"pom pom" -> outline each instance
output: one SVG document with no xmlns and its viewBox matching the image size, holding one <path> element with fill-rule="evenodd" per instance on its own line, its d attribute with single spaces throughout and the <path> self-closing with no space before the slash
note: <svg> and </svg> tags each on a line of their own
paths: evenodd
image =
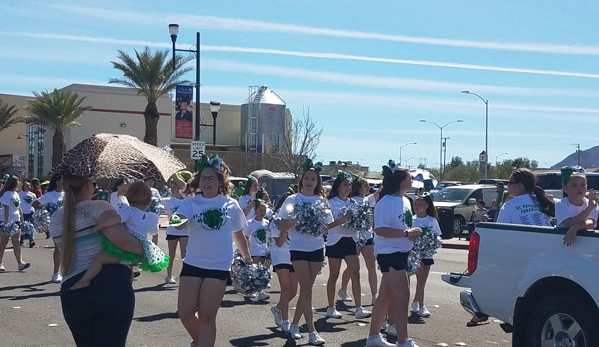
<svg viewBox="0 0 599 347">
<path fill-rule="evenodd" d="M 22 234 L 27 236 L 29 235 L 33 235 L 35 229 L 32 223 L 26 221 L 23 223 L 22 230 Z"/>
<path fill-rule="evenodd" d="M 340 217 L 349 213 L 350 217 L 349 219 L 343 226 L 354 232 L 359 233 L 365 231 L 371 230 L 373 223 L 373 208 L 366 203 L 358 204 L 355 200 L 351 199 L 341 209 L 342 214 Z"/>
<path fill-rule="evenodd" d="M 410 276 L 414 274 L 415 274 L 416 270 L 421 266 L 421 262 L 419 257 L 416 255 L 414 251 L 411 251 L 409 256 L 408 257 L 407 271 Z"/>
<path fill-rule="evenodd" d="M 153 213 L 159 216 L 163 213 L 165 209 L 163 205 L 161 203 L 160 199 L 153 197 L 149 206 L 146 211 L 147 212 Z"/>
<path fill-rule="evenodd" d="M 442 247 L 442 243 L 440 238 L 432 232 L 429 227 L 424 226 L 420 228 L 422 228 L 423 232 L 419 238 L 414 241 L 414 245 L 412 250 L 419 259 L 421 259 L 434 256 L 437 252 L 438 249 Z"/>
<path fill-rule="evenodd" d="M 51 216 L 59 209 L 63 206 L 63 200 L 60 200 L 56 203 L 48 203 L 43 206 L 43 207 L 49 214 L 49 216 Z"/>
<path fill-rule="evenodd" d="M 164 186 L 159 192 L 161 197 L 163 198 L 167 198 L 172 197 L 172 192 L 170 188 L 168 186 Z"/>
<path fill-rule="evenodd" d="M 358 248 L 360 248 L 364 246 L 368 240 L 372 238 L 372 232 L 370 231 L 360 231 L 357 235 L 357 239 L 356 244 Z"/>
<path fill-rule="evenodd" d="M 296 221 L 295 224 L 295 229 L 298 233 L 311 235 L 312 236 L 322 236 L 325 232 L 325 219 L 330 212 L 330 211 L 323 201 L 319 200 L 313 203 L 303 202 L 296 203 L 293 207 L 292 216 Z"/>
<path fill-rule="evenodd" d="M 48 229 L 50 222 L 50 213 L 45 209 L 41 209 L 35 211 L 32 216 L 33 222 L 33 224 L 37 232 L 40 233 L 44 234 L 48 233 Z"/>
<path fill-rule="evenodd" d="M 261 264 L 247 264 L 243 259 L 239 250 L 235 250 L 234 260 L 231 269 L 231 277 L 233 286 L 239 294 L 247 295 L 259 292 L 266 288 L 271 279 L 271 275 L 267 267 Z"/>
<path fill-rule="evenodd" d="M 0 227 L 0 233 L 6 236 L 11 237 L 18 234 L 20 230 L 19 224 L 16 222 L 10 222 L 6 223 L 3 223 Z"/>
</svg>

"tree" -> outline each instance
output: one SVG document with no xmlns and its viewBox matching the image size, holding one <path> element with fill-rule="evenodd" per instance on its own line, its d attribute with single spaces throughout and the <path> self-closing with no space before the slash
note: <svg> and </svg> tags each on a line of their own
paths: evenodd
<svg viewBox="0 0 599 347">
<path fill-rule="evenodd" d="M 120 62 L 111 61 L 113 67 L 123 73 L 123 77 L 109 79 L 109 83 L 119 84 L 125 86 L 137 89 L 139 95 L 143 95 L 147 100 L 147 105 L 144 112 L 145 124 L 145 131 L 144 142 L 157 146 L 158 141 L 158 126 L 159 114 L 157 106 L 157 100 L 180 84 L 189 84 L 189 81 L 181 79 L 184 74 L 192 70 L 192 68 L 183 66 L 195 57 L 189 56 L 184 57 L 180 56 L 175 56 L 175 67 L 173 70 L 173 59 L 169 58 L 169 50 L 152 52 L 148 46 L 141 53 L 135 50 L 135 59 L 126 53 L 120 50 L 118 50 Z M 196 100 L 196 107 L 199 107 L 199 100 Z"/>
<path fill-rule="evenodd" d="M 25 117 L 17 116 L 18 110 L 14 105 L 10 105 L 4 101 L 0 100 L 0 132 L 16 124 L 25 122 Z"/>
<path fill-rule="evenodd" d="M 320 142 L 320 137 L 323 131 L 323 127 L 318 127 L 317 122 L 311 116 L 309 107 L 304 107 L 302 113 L 302 117 L 298 119 L 293 120 L 292 124 L 283 133 L 282 139 L 279 144 L 277 151 L 280 155 L 280 159 L 278 163 L 280 170 L 293 173 L 298 177 L 301 175 L 301 166 L 307 158 L 315 160 L 316 152 L 318 146 Z"/>
<path fill-rule="evenodd" d="M 452 157 L 450 163 L 448 164 L 447 165 L 448 168 L 453 168 L 464 165 L 463 159 L 459 156 L 454 156 L 456 157 Z"/>
<path fill-rule="evenodd" d="M 85 99 L 85 97 L 80 98 L 78 94 L 55 89 L 50 93 L 46 91 L 40 93 L 34 92 L 35 99 L 27 100 L 28 104 L 24 107 L 30 114 L 25 118 L 28 124 L 34 123 L 41 124 L 54 130 L 53 141 L 52 167 L 60 162 L 65 151 L 66 144 L 64 138 L 64 131 L 69 128 L 82 125 L 75 120 L 92 107 L 88 106 L 80 106 Z"/>
</svg>

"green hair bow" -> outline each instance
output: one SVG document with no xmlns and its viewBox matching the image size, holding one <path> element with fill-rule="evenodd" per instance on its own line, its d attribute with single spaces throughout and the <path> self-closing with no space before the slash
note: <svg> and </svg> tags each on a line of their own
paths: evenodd
<svg viewBox="0 0 599 347">
<path fill-rule="evenodd" d="M 314 164 L 312 160 L 310 159 L 306 159 L 306 160 L 302 166 L 301 167 L 304 173 L 312 168 L 314 168 L 315 171 L 320 172 L 323 170 L 323 164 L 320 162 L 318 162 Z"/>
<path fill-rule="evenodd" d="M 351 173 L 345 172 L 338 170 L 337 176 L 335 177 L 342 179 L 349 179 L 350 181 L 354 179 L 353 175 Z"/>
<path fill-rule="evenodd" d="M 393 175 L 398 166 L 396 165 L 394 161 L 390 159 L 388 162 L 388 164 L 383 166 L 382 168 L 383 170 L 382 172 L 383 176 L 387 176 L 389 173 Z"/>
<path fill-rule="evenodd" d="M 563 166 L 561 169 L 561 176 L 563 181 L 565 181 L 569 179 L 574 172 L 576 172 L 580 173 L 584 175 L 586 174 L 586 170 L 583 168 L 579 166 Z"/>
<path fill-rule="evenodd" d="M 196 171 L 199 172 L 204 168 L 209 166 L 219 170 L 221 169 L 222 159 L 218 156 L 220 155 L 216 154 L 208 158 L 208 157 L 204 155 L 200 161 L 196 164 Z"/>
</svg>

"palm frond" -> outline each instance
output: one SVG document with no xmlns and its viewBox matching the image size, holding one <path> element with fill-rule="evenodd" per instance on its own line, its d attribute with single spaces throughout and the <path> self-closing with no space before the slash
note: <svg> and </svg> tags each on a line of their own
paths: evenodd
<svg viewBox="0 0 599 347">
<path fill-rule="evenodd" d="M 76 93 L 72 93 L 55 89 L 51 92 L 46 91 L 39 93 L 33 92 L 35 98 L 27 101 L 29 103 L 24 107 L 29 113 L 26 119 L 26 123 L 39 123 L 49 127 L 58 132 L 62 132 L 68 128 L 74 126 L 79 126 L 80 124 L 74 120 L 78 118 L 85 112 L 92 108 L 89 106 L 81 106 L 86 97 L 81 97 Z"/>
<path fill-rule="evenodd" d="M 17 116 L 18 110 L 15 105 L 10 105 L 4 101 L 0 100 L 0 132 L 3 130 L 8 128 L 16 124 L 25 122 L 25 117 Z"/>
</svg>

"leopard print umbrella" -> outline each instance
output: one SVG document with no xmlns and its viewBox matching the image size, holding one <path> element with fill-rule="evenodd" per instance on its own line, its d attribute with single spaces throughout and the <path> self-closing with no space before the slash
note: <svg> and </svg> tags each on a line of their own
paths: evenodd
<svg viewBox="0 0 599 347">
<path fill-rule="evenodd" d="M 180 160 L 163 149 L 143 142 L 135 137 L 127 135 L 102 133 L 82 141 L 64 155 L 62 161 L 52 170 L 51 174 L 59 173 L 73 175 L 95 179 L 111 179 L 123 177 L 138 179 L 150 178 L 156 181 L 166 181 L 175 173 L 186 168 Z"/>
</svg>

